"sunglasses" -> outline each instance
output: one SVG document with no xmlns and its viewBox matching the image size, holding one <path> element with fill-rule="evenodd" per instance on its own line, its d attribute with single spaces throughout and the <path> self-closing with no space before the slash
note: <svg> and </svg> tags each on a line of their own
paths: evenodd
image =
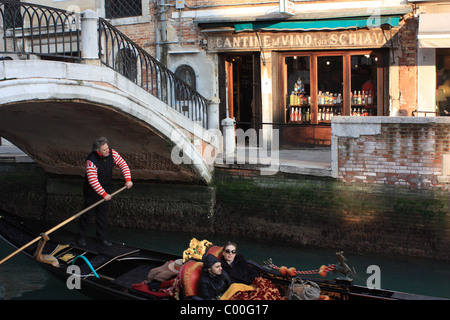
<svg viewBox="0 0 450 320">
<path fill-rule="evenodd" d="M 224 251 L 227 252 L 225 253 L 232 254 L 230 253 L 235 254 L 236 252 L 236 250 L 230 250 L 228 249 Z"/>
</svg>

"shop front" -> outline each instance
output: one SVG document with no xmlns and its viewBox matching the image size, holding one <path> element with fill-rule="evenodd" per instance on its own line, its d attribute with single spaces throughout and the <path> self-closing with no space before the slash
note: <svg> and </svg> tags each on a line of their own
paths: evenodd
<svg viewBox="0 0 450 320">
<path fill-rule="evenodd" d="M 331 119 L 335 116 L 374 116 L 386 114 L 385 106 L 386 102 L 385 96 L 387 91 L 384 80 L 388 70 L 385 65 L 387 50 L 347 50 L 341 51 L 287 52 L 280 54 L 280 59 L 283 87 L 282 92 L 284 96 L 280 105 L 278 117 L 282 123 L 280 127 L 282 142 L 282 146 L 317 145 L 329 145 L 331 136 Z"/>
<path fill-rule="evenodd" d="M 290 148 L 331 144 L 331 118 L 338 116 L 380 116 L 389 115 L 389 64 L 390 54 L 398 41 L 397 35 L 400 16 L 388 16 L 380 18 L 383 23 L 370 27 L 368 18 L 350 19 L 335 19 L 278 23 L 245 23 L 232 25 L 234 32 L 208 32 L 208 51 L 219 55 L 225 64 L 244 55 L 259 59 L 258 65 L 247 72 L 250 76 L 249 83 L 258 84 L 259 95 L 252 90 L 253 97 L 258 97 L 246 104 L 241 104 L 240 113 L 232 113 L 235 118 L 237 128 L 252 119 L 248 127 L 279 130 L 280 148 Z M 236 85 L 228 75 L 224 66 L 224 73 L 219 78 L 228 97 L 231 97 L 230 92 L 243 88 Z M 247 117 L 247 121 L 240 121 L 248 105 L 259 117 Z M 221 99 L 222 115 L 230 108 L 230 99 Z"/>
</svg>

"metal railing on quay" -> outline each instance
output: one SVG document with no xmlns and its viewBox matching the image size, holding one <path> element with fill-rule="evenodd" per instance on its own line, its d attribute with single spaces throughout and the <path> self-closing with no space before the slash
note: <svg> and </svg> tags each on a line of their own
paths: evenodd
<svg viewBox="0 0 450 320">
<path fill-rule="evenodd" d="M 421 116 L 428 117 L 433 117 L 440 116 L 440 114 L 434 111 L 424 111 L 414 110 L 413 112 L 412 110 L 412 115 L 417 117 Z"/>
<path fill-rule="evenodd" d="M 103 18 L 99 18 L 99 56 L 101 63 L 113 69 L 126 77 L 177 111 L 189 118 L 189 119 L 202 125 L 202 127 L 207 128 L 207 99 L 195 90 L 156 59 Z"/>
<path fill-rule="evenodd" d="M 42 57 L 48 57 L 55 59 L 74 61 L 78 61 L 81 59 L 80 52 L 80 15 L 76 13 L 40 5 L 8 0 L 0 0 L 0 26 L 2 34 L 0 36 L 0 53 L 5 54 L 24 54 L 28 55 L 33 54 Z"/>
</svg>

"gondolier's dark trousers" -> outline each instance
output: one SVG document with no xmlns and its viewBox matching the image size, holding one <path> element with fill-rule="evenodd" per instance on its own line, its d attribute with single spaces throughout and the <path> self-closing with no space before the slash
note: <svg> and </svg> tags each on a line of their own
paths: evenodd
<svg viewBox="0 0 450 320">
<path fill-rule="evenodd" d="M 108 202 L 103 202 L 85 213 L 80 217 L 79 232 L 79 238 L 85 238 L 87 229 L 92 219 L 92 216 L 95 215 L 96 235 L 97 240 L 105 240 L 106 238 L 107 232 L 109 204 Z M 100 197 L 96 198 L 92 197 L 85 197 L 85 208 L 95 203 L 101 199 Z"/>
</svg>

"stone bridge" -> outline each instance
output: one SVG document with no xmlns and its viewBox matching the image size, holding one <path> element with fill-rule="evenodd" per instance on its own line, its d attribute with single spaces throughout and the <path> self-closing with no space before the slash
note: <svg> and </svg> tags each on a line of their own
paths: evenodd
<svg viewBox="0 0 450 320">
<path fill-rule="evenodd" d="M 84 175 L 84 159 L 91 150 L 93 140 L 104 135 L 109 139 L 111 147 L 116 149 L 128 163 L 134 179 L 210 184 L 212 179 L 213 164 L 221 142 L 218 130 L 218 103 L 211 103 L 125 35 L 95 13 L 89 10 L 81 14 L 38 5 L 18 2 L 1 2 L 0 10 L 0 135 L 24 151 L 48 172 L 56 174 Z"/>
<path fill-rule="evenodd" d="M 84 159 L 91 149 L 93 140 L 101 136 L 108 137 L 111 147 L 117 149 L 130 165 L 134 179 L 203 183 L 211 182 L 213 161 L 217 151 L 218 145 L 214 135 L 199 124 L 186 117 L 112 69 L 106 67 L 87 64 L 37 60 L 6 60 L 0 62 L 0 135 L 13 143 L 24 151 L 48 172 L 58 174 L 84 175 Z"/>
</svg>

